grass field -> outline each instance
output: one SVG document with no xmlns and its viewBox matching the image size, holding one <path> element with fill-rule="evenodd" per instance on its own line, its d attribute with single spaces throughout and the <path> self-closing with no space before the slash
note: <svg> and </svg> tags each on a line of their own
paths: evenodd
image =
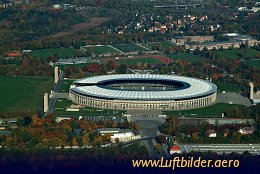
<svg viewBox="0 0 260 174">
<path fill-rule="evenodd" d="M 141 45 L 146 48 L 150 50 L 151 50 L 151 48 L 148 44 L 144 43 L 139 43 L 139 45 Z"/>
<path fill-rule="evenodd" d="M 168 47 L 173 46 L 173 45 L 174 44 L 169 41 L 165 41 L 161 42 L 153 43 L 148 43 L 149 47 L 156 47 L 154 48 L 158 47 L 159 44 L 161 44 L 161 50 L 166 50 Z"/>
<path fill-rule="evenodd" d="M 134 52 L 143 51 L 147 51 L 146 49 L 141 47 L 134 43 L 129 43 L 125 44 L 117 44 L 111 45 L 114 47 L 119 50 L 123 52 Z"/>
<path fill-rule="evenodd" d="M 70 88 L 70 85 L 72 85 L 74 80 L 68 79 L 64 79 L 60 89 L 60 92 L 68 92 Z"/>
<path fill-rule="evenodd" d="M 234 92 L 238 93 L 239 92 L 241 91 L 242 86 L 237 85 L 233 84 L 226 83 L 220 82 L 214 82 L 215 85 L 217 85 L 218 91 Z"/>
<path fill-rule="evenodd" d="M 173 46 L 173 45 L 174 44 L 169 41 L 165 41 L 161 42 L 161 48 L 164 50 L 166 50 L 168 47 Z"/>
<path fill-rule="evenodd" d="M 245 62 L 245 64 L 253 66 L 260 69 L 260 60 L 254 60 L 250 61 L 251 60 L 247 61 L 243 61 L 244 64 Z"/>
<path fill-rule="evenodd" d="M 115 53 L 120 53 L 118 51 L 106 45 L 101 45 L 103 46 L 93 46 L 91 47 L 94 53 L 98 55 L 100 54 Z"/>
<path fill-rule="evenodd" d="M 34 57 L 45 58 L 56 55 L 57 56 L 61 58 L 71 57 L 75 57 L 77 55 L 77 51 L 80 51 L 73 48 L 54 48 L 52 49 L 46 49 L 32 50 L 31 54 L 30 52 L 29 54 Z"/>
<path fill-rule="evenodd" d="M 0 76 L 0 112 L 11 111 L 29 111 L 36 112 L 36 111 L 41 109 L 43 104 L 43 96 L 45 92 L 49 93 L 53 86 L 53 79 L 49 77 L 28 77 L 22 76 L 14 77 L 4 76 Z"/>
<path fill-rule="evenodd" d="M 124 64 L 135 64 L 140 62 L 141 63 L 156 64 L 161 64 L 163 63 L 159 60 L 154 58 L 152 58 L 146 57 L 148 58 L 144 58 L 128 59 L 123 60 L 121 59 L 122 60 L 118 60 L 116 61 L 120 64 L 126 63 Z"/>
<path fill-rule="evenodd" d="M 217 104 L 203 108 L 196 109 L 183 111 L 164 111 L 163 113 L 168 115 L 179 116 L 185 115 L 190 116 L 207 116 L 205 117 L 212 116 L 221 116 L 222 111 L 223 112 L 226 112 L 236 107 L 245 107 L 241 105 L 234 105 L 218 103 L 219 104 Z M 189 115 L 191 114 L 198 114 L 196 115 Z"/>
<path fill-rule="evenodd" d="M 204 59 L 200 57 L 192 54 L 187 53 L 183 53 L 181 54 L 173 54 L 169 55 L 169 59 L 170 58 L 173 60 L 186 60 L 190 62 L 192 62 L 197 60 L 201 60 Z"/>
<path fill-rule="evenodd" d="M 227 50 L 223 50 L 211 51 L 217 54 L 218 56 L 218 58 L 239 58 L 239 55 L 242 55 L 243 57 L 254 58 L 259 54 L 260 54 L 260 52 L 250 48 L 246 48 L 248 49 L 241 49 Z"/>
</svg>

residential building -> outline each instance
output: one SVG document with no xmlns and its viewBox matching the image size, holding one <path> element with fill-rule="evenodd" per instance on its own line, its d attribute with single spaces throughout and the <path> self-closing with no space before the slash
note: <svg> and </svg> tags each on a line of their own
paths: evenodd
<svg viewBox="0 0 260 174">
<path fill-rule="evenodd" d="M 171 146 L 170 151 L 170 155 L 175 154 L 175 153 L 180 154 L 181 152 L 180 147 L 176 145 L 172 145 L 174 146 Z"/>
<path fill-rule="evenodd" d="M 242 135 L 246 135 L 253 134 L 255 129 L 254 130 L 254 126 L 250 126 L 252 127 L 248 127 L 240 128 L 239 131 Z"/>
</svg>

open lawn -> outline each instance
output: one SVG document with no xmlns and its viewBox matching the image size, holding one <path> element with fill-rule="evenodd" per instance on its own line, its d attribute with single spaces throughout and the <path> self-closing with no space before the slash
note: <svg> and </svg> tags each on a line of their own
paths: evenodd
<svg viewBox="0 0 260 174">
<path fill-rule="evenodd" d="M 69 79 L 64 79 L 62 84 L 61 87 L 60 92 L 68 92 L 70 88 L 70 84 L 71 86 L 75 80 Z"/>
<path fill-rule="evenodd" d="M 35 112 L 41 109 L 43 104 L 43 96 L 45 92 L 49 93 L 53 86 L 53 79 L 49 77 L 31 77 L 19 76 L 15 77 L 5 76 L 0 76 L 0 112 L 11 111 L 30 111 Z"/>
<path fill-rule="evenodd" d="M 32 52 L 31 53 L 27 53 L 34 57 L 45 58 L 50 57 L 55 55 L 61 58 L 74 57 L 77 55 L 77 51 L 80 51 L 73 48 L 49 48 L 51 49 L 46 49 L 32 50 Z"/>
<path fill-rule="evenodd" d="M 189 110 L 183 111 L 164 111 L 163 113 L 168 115 L 181 116 L 183 115 L 188 116 L 194 117 L 201 116 L 209 117 L 212 116 L 221 116 L 221 113 L 226 112 L 232 109 L 232 108 L 239 107 L 245 107 L 241 105 L 234 105 L 218 103 L 219 104 L 217 104 L 203 108 Z"/>
<path fill-rule="evenodd" d="M 239 93 L 241 91 L 242 87 L 242 86 L 237 85 L 228 83 L 218 82 L 212 82 L 217 86 L 218 90 L 219 91 L 234 92 Z"/>
<path fill-rule="evenodd" d="M 260 53 L 260 52 L 250 48 L 246 48 L 248 49 L 241 49 L 227 50 L 223 50 L 211 51 L 217 54 L 218 56 L 218 58 L 237 58 L 241 57 L 256 58 Z"/>
<path fill-rule="evenodd" d="M 163 63 L 159 60 L 154 58 L 150 58 L 149 57 L 145 58 L 139 58 L 129 59 L 129 58 L 124 60 L 124 59 L 117 60 L 118 63 L 123 64 L 121 63 L 130 64 L 135 64 L 140 62 L 141 63 L 156 64 L 161 64 Z"/>
<path fill-rule="evenodd" d="M 245 63 L 245 64 L 253 66 L 260 69 L 260 59 L 258 60 L 254 60 L 250 61 L 249 59 L 248 61 L 244 61 L 241 63 Z"/>
<path fill-rule="evenodd" d="M 173 46 L 173 43 L 169 41 L 164 41 L 162 42 L 161 43 L 161 48 L 164 50 L 166 50 L 168 47 Z"/>
<path fill-rule="evenodd" d="M 148 50 L 144 48 L 137 45 L 138 44 L 132 43 L 129 43 L 125 44 L 117 44 L 111 45 L 114 47 L 119 50 L 123 52 L 135 52 L 142 51 L 146 51 Z"/>
<path fill-rule="evenodd" d="M 201 60 L 204 59 L 200 57 L 193 54 L 185 53 L 181 53 L 183 54 L 173 54 L 169 55 L 169 59 L 170 58 L 173 60 L 186 60 L 190 62 L 197 61 L 197 60 Z"/>
</svg>

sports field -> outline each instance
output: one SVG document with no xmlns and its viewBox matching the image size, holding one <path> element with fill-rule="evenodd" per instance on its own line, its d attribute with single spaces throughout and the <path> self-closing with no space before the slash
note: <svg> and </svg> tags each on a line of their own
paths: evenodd
<svg viewBox="0 0 260 174">
<path fill-rule="evenodd" d="M 143 58 L 127 59 L 124 60 L 124 59 L 117 60 L 118 63 L 123 64 L 132 64 L 141 63 L 156 64 L 161 64 L 163 63 L 159 60 L 154 58 L 146 57 L 148 58 Z"/>
<path fill-rule="evenodd" d="M 137 45 L 138 44 L 132 43 L 128 43 L 126 44 L 113 44 L 112 46 L 119 50 L 123 52 L 135 52 L 142 51 L 146 51 L 148 50 L 144 48 Z"/>
<path fill-rule="evenodd" d="M 35 112 L 41 109 L 43 104 L 43 96 L 45 92 L 49 93 L 53 86 L 53 79 L 49 77 L 31 77 L 19 76 L 15 77 L 5 76 L 0 76 L 0 108 L 0 112 L 11 111 L 30 111 Z"/>
<path fill-rule="evenodd" d="M 49 48 L 51 49 L 46 49 L 32 50 L 31 54 L 30 52 L 29 54 L 34 57 L 45 58 L 47 58 L 55 55 L 61 58 L 75 57 L 77 55 L 77 51 L 80 51 L 73 48 Z"/>
<path fill-rule="evenodd" d="M 202 60 L 204 59 L 200 57 L 192 54 L 187 53 L 183 53 L 181 54 L 173 54 L 169 55 L 169 59 L 170 58 L 173 60 L 186 60 L 190 62 L 196 61 L 198 60 Z"/>
<path fill-rule="evenodd" d="M 94 45 L 87 48 L 84 49 L 91 49 L 94 53 L 98 55 L 101 54 L 105 54 L 112 53 L 110 54 L 115 53 L 120 53 L 120 52 L 113 48 L 109 46 L 106 45 L 94 46 Z"/>
<path fill-rule="evenodd" d="M 245 62 L 245 64 L 253 66 L 260 69 L 260 60 L 254 60 L 250 61 L 251 60 L 247 61 L 243 61 L 244 64 Z"/>
<path fill-rule="evenodd" d="M 260 52 L 250 48 L 246 48 L 248 49 L 241 49 L 227 50 L 223 50 L 211 51 L 217 54 L 218 56 L 218 58 L 238 58 L 242 56 L 242 57 L 255 58 L 256 58 L 256 56 L 260 54 Z"/>
<path fill-rule="evenodd" d="M 151 43 L 147 44 L 151 47 L 155 47 L 156 49 L 159 45 L 160 43 L 161 50 L 166 50 L 168 47 L 173 46 L 173 45 L 174 44 L 169 41 L 162 41 L 164 42 L 159 42 Z"/>
<path fill-rule="evenodd" d="M 204 116 L 208 117 L 213 116 L 221 116 L 221 113 L 229 111 L 236 107 L 244 107 L 246 106 L 238 105 L 233 105 L 227 104 L 219 103 L 217 104 L 203 108 L 189 110 L 179 111 L 164 111 L 163 113 L 168 115 L 181 116 L 185 115 L 188 116 Z"/>
</svg>

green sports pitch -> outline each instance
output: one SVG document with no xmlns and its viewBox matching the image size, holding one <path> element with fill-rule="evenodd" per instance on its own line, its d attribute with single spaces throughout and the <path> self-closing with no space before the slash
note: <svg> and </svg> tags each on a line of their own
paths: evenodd
<svg viewBox="0 0 260 174">
<path fill-rule="evenodd" d="M 123 52 L 134 52 L 143 51 L 147 51 L 147 48 L 145 48 L 134 43 L 128 43 L 126 44 L 113 44 L 112 46 L 117 49 Z"/>
<path fill-rule="evenodd" d="M 88 46 L 83 47 L 81 48 L 87 51 L 89 50 L 90 51 L 96 54 L 96 55 L 105 54 L 116 54 L 121 52 L 111 46 L 105 45 L 90 45 Z"/>
<path fill-rule="evenodd" d="M 15 76 L 17 77 L 9 76 L 0 76 L 0 108 L 0 112 L 19 111 L 25 111 L 36 112 L 40 110 L 41 110 L 43 103 L 43 96 L 45 92 L 49 93 L 53 86 L 53 79 L 50 77 L 37 77 Z"/>
</svg>

